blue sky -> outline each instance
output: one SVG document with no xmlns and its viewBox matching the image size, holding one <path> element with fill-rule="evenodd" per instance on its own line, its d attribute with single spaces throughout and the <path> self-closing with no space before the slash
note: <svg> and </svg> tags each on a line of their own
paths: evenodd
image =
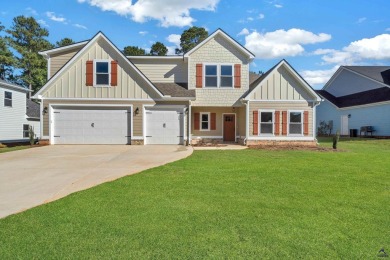
<svg viewBox="0 0 390 260">
<path fill-rule="evenodd" d="M 19 15 L 32 16 L 51 32 L 49 39 L 53 43 L 64 37 L 69 37 L 76 41 L 88 40 L 99 31 L 103 31 L 120 49 L 128 45 L 133 45 L 148 49 L 156 41 L 162 41 L 172 53 L 183 31 L 193 25 L 206 28 L 210 33 L 218 28 L 222 29 L 255 54 L 256 58 L 251 66 L 252 71 L 266 71 L 282 59 L 286 59 L 314 88 L 321 88 L 340 65 L 390 65 L 390 18 L 388 14 L 390 7 L 389 0 L 275 0 L 155 0 L 18 0 L 14 1 L 0 0 L 0 20 L 4 26 L 10 27 L 13 17 Z"/>
</svg>

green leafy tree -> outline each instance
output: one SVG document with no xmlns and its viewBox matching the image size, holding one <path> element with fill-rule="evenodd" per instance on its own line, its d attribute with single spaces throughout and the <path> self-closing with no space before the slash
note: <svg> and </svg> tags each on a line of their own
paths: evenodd
<svg viewBox="0 0 390 260">
<path fill-rule="evenodd" d="M 75 43 L 71 38 L 65 37 L 67 38 L 64 38 L 59 41 L 57 41 L 55 45 L 57 46 L 55 47 L 62 47 L 70 45 Z"/>
<path fill-rule="evenodd" d="M 151 47 L 150 54 L 152 55 L 161 56 L 165 56 L 167 54 L 168 50 L 164 44 L 160 42 L 155 42 Z"/>
<path fill-rule="evenodd" d="M 10 29 L 6 30 L 9 36 L 6 37 L 8 44 L 19 53 L 16 59 L 15 67 L 20 69 L 21 73 L 18 77 L 22 84 L 28 87 L 35 92 L 46 83 L 47 75 L 46 60 L 37 52 L 44 50 L 53 48 L 53 46 L 46 38 L 49 34 L 48 30 L 41 27 L 37 21 L 32 17 L 18 16 L 13 19 L 13 23 Z"/>
<path fill-rule="evenodd" d="M 13 71 L 12 66 L 14 66 L 15 62 L 15 58 L 13 54 L 10 50 L 5 40 L 1 35 L 0 37 L 0 79 L 7 80 L 11 80 L 13 77 Z M 4 31 L 4 26 L 2 26 L 0 21 L 0 32 Z"/>
<path fill-rule="evenodd" d="M 208 33 L 205 28 L 194 26 L 186 30 L 181 34 L 180 43 L 180 49 L 178 48 L 175 50 L 176 54 L 185 53 L 192 49 L 194 47 L 199 43 L 208 37 Z"/>
<path fill-rule="evenodd" d="M 139 47 L 135 46 L 126 46 L 123 51 L 123 53 L 127 56 L 139 56 L 146 55 L 146 51 L 143 49 Z"/>
</svg>

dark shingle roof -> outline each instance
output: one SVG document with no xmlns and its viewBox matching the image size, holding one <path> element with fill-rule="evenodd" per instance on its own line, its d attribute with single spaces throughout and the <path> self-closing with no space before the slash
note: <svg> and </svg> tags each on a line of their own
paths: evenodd
<svg viewBox="0 0 390 260">
<path fill-rule="evenodd" d="M 317 90 L 316 92 L 338 107 L 341 108 L 355 106 L 375 103 L 387 101 L 390 101 L 390 87 L 383 87 L 367 91 L 356 93 L 349 95 L 338 97 L 336 97 L 324 90 Z"/>
<path fill-rule="evenodd" d="M 164 95 L 168 95 L 172 97 L 195 97 L 195 90 L 188 90 L 187 87 L 187 83 L 153 83 L 156 88 Z"/>
<path fill-rule="evenodd" d="M 27 99 L 26 102 L 26 115 L 31 118 L 40 118 L 40 105 L 37 103 L 29 99 Z"/>
<path fill-rule="evenodd" d="M 260 77 L 261 75 L 258 74 L 254 72 L 249 72 L 249 85 L 250 85 Z"/>
<path fill-rule="evenodd" d="M 390 66 L 344 66 L 345 68 L 353 71 L 370 78 L 382 83 L 389 85 L 390 85 Z"/>
</svg>

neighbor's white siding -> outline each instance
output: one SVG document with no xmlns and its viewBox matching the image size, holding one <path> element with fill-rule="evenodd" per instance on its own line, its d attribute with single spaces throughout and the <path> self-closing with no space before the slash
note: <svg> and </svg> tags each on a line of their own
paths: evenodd
<svg viewBox="0 0 390 260">
<path fill-rule="evenodd" d="M 158 58 L 152 59 L 132 58 L 130 59 L 137 67 L 149 80 L 153 82 L 174 83 L 187 83 L 188 79 L 188 66 L 187 62 L 183 61 L 183 59 L 170 59 Z"/>
<path fill-rule="evenodd" d="M 4 88 L 0 86 L 0 142 L 3 141 L 18 140 L 23 139 L 23 124 L 27 123 L 26 116 L 26 94 L 19 91 Z M 4 107 L 4 96 L 5 91 L 12 92 L 12 107 Z"/>
</svg>

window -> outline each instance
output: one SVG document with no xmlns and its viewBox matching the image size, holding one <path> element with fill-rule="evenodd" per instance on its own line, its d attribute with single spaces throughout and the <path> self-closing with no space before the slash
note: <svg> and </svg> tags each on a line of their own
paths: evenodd
<svg viewBox="0 0 390 260">
<path fill-rule="evenodd" d="M 205 65 L 205 81 L 204 83 L 205 87 L 216 88 L 220 88 L 233 87 L 233 65 Z"/>
<path fill-rule="evenodd" d="M 217 69 L 217 65 L 206 65 L 205 68 L 205 86 L 208 87 L 218 87 L 218 82 Z"/>
<path fill-rule="evenodd" d="M 302 134 L 302 112 L 300 111 L 290 111 L 289 114 L 289 134 Z"/>
<path fill-rule="evenodd" d="M 29 138 L 29 127 L 31 127 L 27 124 L 23 124 L 23 138 Z"/>
<path fill-rule="evenodd" d="M 109 62 L 107 61 L 95 61 L 95 85 L 109 85 L 110 74 L 109 69 Z"/>
<path fill-rule="evenodd" d="M 200 113 L 201 120 L 200 125 L 201 123 L 201 128 L 199 129 L 204 130 L 210 130 L 210 123 L 209 125 L 210 114 L 208 113 Z"/>
<path fill-rule="evenodd" d="M 4 94 L 4 106 L 8 107 L 12 107 L 12 92 L 5 91 Z"/>
<path fill-rule="evenodd" d="M 233 85 L 233 66 L 229 65 L 221 65 L 221 74 L 220 87 L 232 87 Z"/>
<path fill-rule="evenodd" d="M 260 134 L 273 134 L 274 132 L 273 128 L 274 122 L 274 115 L 273 111 L 263 111 L 261 112 L 260 113 Z"/>
</svg>

